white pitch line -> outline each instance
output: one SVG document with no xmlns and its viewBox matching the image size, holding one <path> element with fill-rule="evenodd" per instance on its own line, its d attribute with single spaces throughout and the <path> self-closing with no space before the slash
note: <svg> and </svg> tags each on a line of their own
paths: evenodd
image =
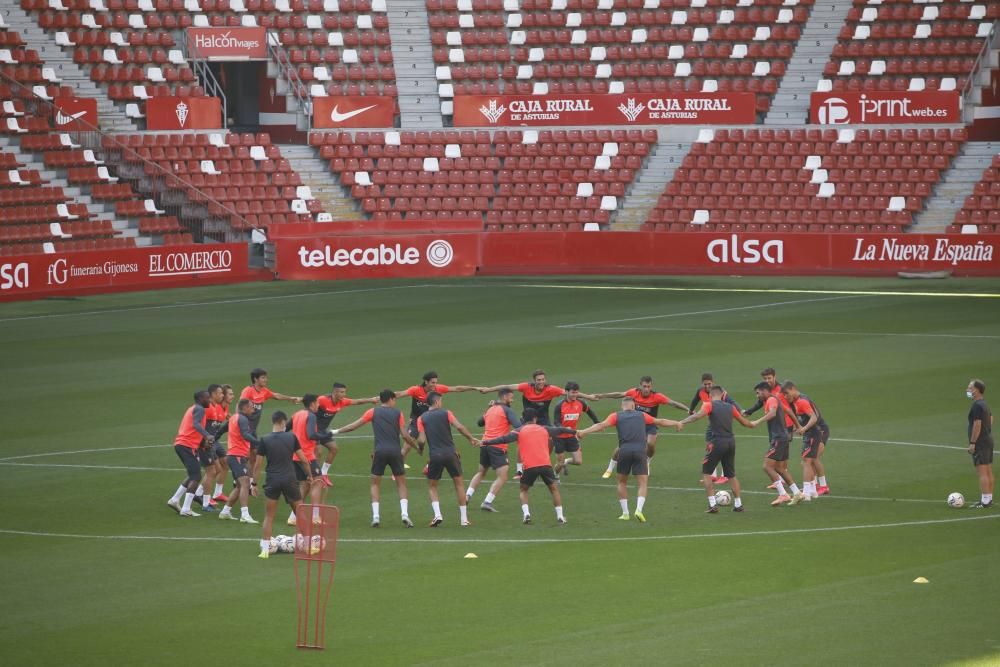
<svg viewBox="0 0 1000 667">
<path fill-rule="evenodd" d="M 617 319 L 557 325 L 557 328 L 570 328 L 585 327 L 594 325 L 611 324 L 623 322 L 642 321 L 680 317 L 733 312 L 781 306 L 823 302 L 855 298 L 854 296 L 837 296 L 814 299 L 804 299 L 726 308 L 645 316 Z"/>
<path fill-rule="evenodd" d="M 950 339 L 987 339 L 991 340 L 1000 339 L 998 335 L 975 335 L 931 333 L 877 332 L 816 331 L 786 330 L 734 329 L 728 327 L 724 329 L 657 327 L 624 327 L 574 325 L 570 328 L 607 331 L 650 332 L 681 332 L 727 334 L 737 333 L 746 334 L 781 334 L 823 336 L 885 337 L 941 338 Z"/>
<path fill-rule="evenodd" d="M 169 304 L 120 308 L 111 308 L 103 310 L 62 313 L 54 313 L 5 318 L 0 319 L 0 324 L 11 322 L 96 315 L 109 315 L 151 310 L 158 310 L 242 303 L 321 296 L 331 296 L 347 294 L 400 290 L 429 287 L 425 284 L 355 289 L 264 296 L 196 302 L 186 302 Z"/>
<path fill-rule="evenodd" d="M 367 544 L 374 543 L 509 544 L 572 543 L 635 542 L 765 536 L 820 533 L 951 524 L 1000 518 L 1000 513 L 970 517 L 842 526 L 782 529 L 753 531 L 667 535 L 575 538 L 574 537 L 525 539 L 511 538 L 486 539 L 482 538 L 340 538 L 337 542 Z M 0 534 L 35 537 L 130 541 L 193 541 L 216 542 L 259 542 L 258 538 L 172 536 L 154 535 L 100 535 L 0 529 Z"/>
<path fill-rule="evenodd" d="M 812 294 L 867 296 L 949 297 L 960 298 L 1000 298 L 1000 293 L 928 292 L 882 290 L 844 290 L 757 288 L 709 288 L 621 285 L 582 285 L 519 283 L 493 283 L 513 287 L 556 289 L 642 291 L 687 292 L 721 293 Z"/>
</svg>

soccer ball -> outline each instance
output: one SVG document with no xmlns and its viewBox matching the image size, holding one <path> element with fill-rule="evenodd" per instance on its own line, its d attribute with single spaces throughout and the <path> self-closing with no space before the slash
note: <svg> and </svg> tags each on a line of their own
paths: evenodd
<svg viewBox="0 0 1000 667">
<path fill-rule="evenodd" d="M 277 550 L 281 553 L 294 553 L 295 541 L 292 537 L 284 535 L 280 535 L 274 538 L 277 544 Z"/>
<path fill-rule="evenodd" d="M 273 536 L 269 542 L 269 554 L 273 555 L 277 553 L 279 549 L 279 544 L 277 538 L 274 537 Z"/>
<path fill-rule="evenodd" d="M 293 546 L 293 551 L 297 551 L 300 553 L 304 553 L 308 552 L 309 555 L 317 555 L 326 545 L 326 540 L 320 535 L 314 535 L 310 538 L 300 533 L 295 535 Z"/>
<path fill-rule="evenodd" d="M 964 496 L 960 493 L 954 492 L 948 495 L 947 504 L 951 507 L 957 509 L 964 507 L 965 503 Z"/>
<path fill-rule="evenodd" d="M 715 495 L 716 503 L 721 506 L 727 506 L 731 504 L 732 500 L 732 496 L 730 492 L 725 490 L 717 491 Z"/>
</svg>

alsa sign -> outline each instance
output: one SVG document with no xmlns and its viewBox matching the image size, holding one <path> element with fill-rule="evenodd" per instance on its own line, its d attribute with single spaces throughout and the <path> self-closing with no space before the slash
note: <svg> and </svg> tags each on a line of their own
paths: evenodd
<svg viewBox="0 0 1000 667">
<path fill-rule="evenodd" d="M 267 59 L 266 32 L 263 27 L 221 27 L 217 28 L 187 28 L 188 48 L 191 56 L 216 61 L 261 60 Z"/>
<path fill-rule="evenodd" d="M 811 122 L 825 125 L 856 124 L 922 123 L 961 123 L 961 95 L 956 91 L 914 92 L 882 92 L 872 91 L 863 93 L 853 92 L 813 93 L 811 97 Z"/>
<path fill-rule="evenodd" d="M 248 252 L 246 244 L 197 245 L 143 248 L 48 255 L 32 255 L 10 260 L 0 265 L 0 297 L 27 295 L 42 295 L 67 291 L 80 292 L 96 292 L 123 287 L 145 286 L 151 288 L 211 282 L 231 282 L 246 278 L 249 274 L 247 257 Z"/>
<path fill-rule="evenodd" d="M 280 277 L 287 279 L 321 279 L 455 276 L 474 274 L 479 262 L 479 234 L 455 234 L 446 236 L 342 237 L 310 240 L 294 239 L 277 239 L 277 270 Z"/>
</svg>

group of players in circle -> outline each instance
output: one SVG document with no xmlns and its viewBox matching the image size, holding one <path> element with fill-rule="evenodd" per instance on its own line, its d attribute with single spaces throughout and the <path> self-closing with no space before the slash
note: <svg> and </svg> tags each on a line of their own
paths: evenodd
<svg viewBox="0 0 1000 667">
<path fill-rule="evenodd" d="M 421 384 L 397 392 L 386 388 L 373 398 L 349 399 L 345 384 L 334 383 L 331 394 L 292 396 L 270 390 L 267 371 L 257 368 L 250 373 L 251 384 L 242 390 L 233 415 L 228 412 L 234 396 L 231 386 L 215 384 L 194 393 L 194 402 L 183 417 L 173 446 L 188 475 L 166 504 L 183 517 L 197 517 L 191 506 L 196 500 L 207 513 L 222 503 L 219 518 L 256 524 L 249 511 L 249 496 L 257 496 L 257 480 L 266 459 L 265 504 L 261 557 L 266 559 L 279 498 L 283 497 L 292 510 L 287 523 L 296 525 L 296 509 L 305 497 L 312 502 L 316 522 L 338 449 L 335 437 L 371 423 L 374 436 L 370 486 L 373 528 L 381 524 L 381 481 L 388 467 L 398 490 L 402 524 L 410 528 L 405 458 L 411 450 L 430 451 L 425 469 L 433 513 L 431 528 L 443 523 L 437 484 L 445 471 L 451 477 L 458 500 L 461 526 L 471 525 L 466 508 L 490 469 L 496 476 L 479 508 L 497 513 L 494 504 L 509 476 L 508 445 L 517 443 L 516 478 L 519 482 L 523 524 L 533 523 L 527 494 L 538 479 L 550 490 L 558 525 L 566 523 L 558 479 L 583 462 L 580 441 L 590 434 L 615 426 L 619 441 L 603 477 L 617 473 L 617 489 L 622 521 L 644 521 L 649 472 L 660 427 L 681 429 L 700 418 L 708 419 L 702 475 L 710 514 L 719 512 L 715 485 L 730 484 L 734 512 L 744 511 L 735 464 L 734 420 L 748 428 L 767 425 L 768 445 L 763 467 L 777 495 L 771 505 L 796 505 L 829 493 L 822 458 L 830 433 L 820 410 L 793 382 L 778 383 L 773 367 L 761 371 L 762 381 L 754 387 L 757 403 L 743 410 L 707 372 L 689 404 L 680 403 L 654 390 L 652 377 L 642 376 L 638 386 L 621 392 L 586 394 L 575 381 L 562 388 L 548 383 L 544 371 L 534 371 L 531 382 L 488 387 L 440 384 L 437 372 L 424 373 Z M 477 422 L 484 434 L 478 438 L 443 405 L 444 394 L 471 391 L 497 394 Z M 466 489 L 459 453 L 454 444 L 453 427 L 479 450 L 479 466 Z M 272 399 L 300 403 L 303 407 L 290 417 L 280 409 L 271 415 L 272 432 L 259 437 L 257 431 L 265 402 Z M 791 438 L 802 435 L 803 488 L 798 488 L 788 471 Z M 374 403 L 359 419 L 337 429 L 329 429 L 335 416 L 347 406 Z M 601 420 L 586 401 L 621 399 L 620 409 Z M 661 404 L 687 413 L 681 421 L 658 417 Z M 635 512 L 630 514 L 627 483 L 634 476 L 638 486 Z M 409 422 L 396 406 L 398 398 L 412 398 Z M 519 417 L 511 408 L 515 392 L 522 394 L 523 410 Z M 227 498 L 223 493 L 226 467 L 235 483 Z M 594 423 L 581 430 L 577 424 L 585 413 Z M 323 464 L 318 463 L 318 446 L 328 450 Z M 747 418 L 762 408 L 764 414 L 753 422 Z M 239 503 L 240 518 L 231 513 Z M 550 421 L 550 403 L 557 401 Z"/>
</svg>

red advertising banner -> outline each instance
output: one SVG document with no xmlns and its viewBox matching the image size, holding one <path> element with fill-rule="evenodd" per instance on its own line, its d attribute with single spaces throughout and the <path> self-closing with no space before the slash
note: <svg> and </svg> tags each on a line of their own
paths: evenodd
<svg viewBox="0 0 1000 667">
<path fill-rule="evenodd" d="M 146 103 L 147 129 L 151 131 L 175 131 L 205 129 L 220 129 L 222 125 L 221 100 L 213 97 L 181 97 L 171 96 L 151 98 Z"/>
<path fill-rule="evenodd" d="M 394 126 L 395 106 L 395 98 L 384 96 L 334 96 L 313 98 L 313 127 L 322 129 L 335 128 L 385 128 Z"/>
<path fill-rule="evenodd" d="M 754 123 L 756 119 L 756 99 L 753 93 L 730 93 L 634 94 L 508 95 L 491 96 L 475 95 L 454 97 L 454 126 L 485 126 L 489 125 L 518 126 L 582 125 L 737 124 Z"/>
<path fill-rule="evenodd" d="M 91 131 L 98 127 L 98 116 L 97 101 L 91 98 L 69 97 L 59 97 L 52 100 L 56 110 L 54 124 L 56 129 L 62 131 Z"/>
<path fill-rule="evenodd" d="M 248 266 L 248 245 L 238 244 L 198 244 L 174 246 L 161 246 L 97 251 L 0 257 L 0 301 L 48 296 L 55 294 L 98 293 L 129 289 L 145 289 L 239 282 L 249 279 L 252 275 Z"/>
<path fill-rule="evenodd" d="M 482 234 L 352 236 L 343 236 L 319 238 L 276 239 L 276 267 L 280 279 L 305 280 L 359 279 L 368 278 L 416 278 L 466 276 L 474 275 L 480 263 L 480 241 Z"/>
<path fill-rule="evenodd" d="M 619 232 L 580 232 L 562 233 L 534 232 L 527 235 L 496 233 L 484 235 L 480 273 L 499 275 L 524 274 L 529 266 L 531 273 L 573 274 L 627 274 L 634 273 L 677 274 L 894 275 L 899 272 L 949 271 L 964 276 L 1000 276 L 1000 235 L 766 234 Z"/>
<path fill-rule="evenodd" d="M 871 91 L 867 92 L 839 92 L 811 93 L 810 122 L 825 125 L 850 124 L 933 123 L 962 123 L 961 96 L 958 91 L 887 92 Z"/>
<path fill-rule="evenodd" d="M 267 60 L 266 30 L 262 27 L 212 27 L 200 28 L 188 27 L 187 32 L 187 44 L 190 57 L 219 61 Z"/>
</svg>

